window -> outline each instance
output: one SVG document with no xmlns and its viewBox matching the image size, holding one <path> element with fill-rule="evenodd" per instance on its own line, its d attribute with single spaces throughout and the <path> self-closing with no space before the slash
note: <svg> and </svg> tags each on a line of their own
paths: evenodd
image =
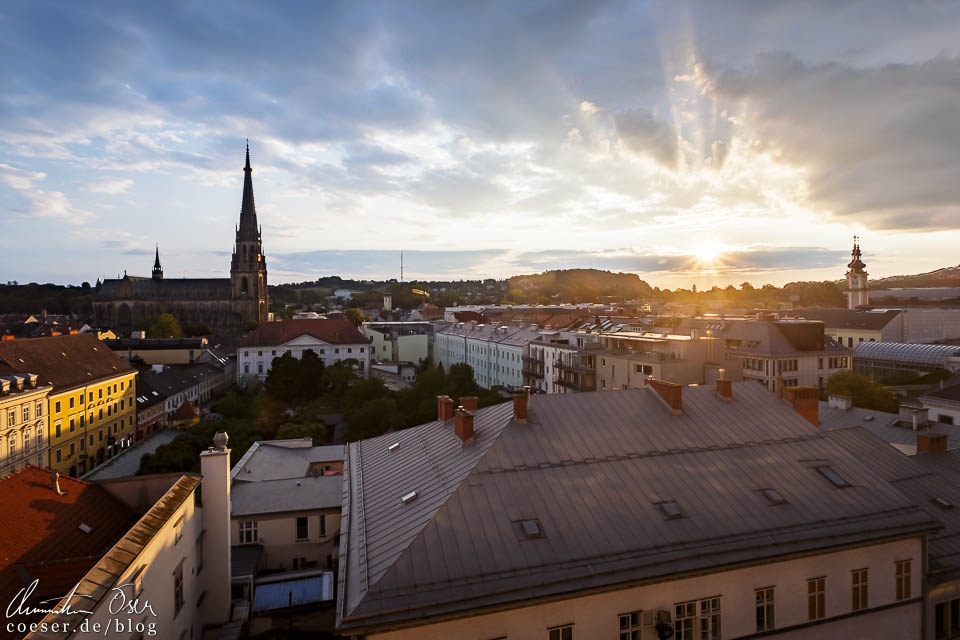
<svg viewBox="0 0 960 640">
<path fill-rule="evenodd" d="M 16 420 L 16 410 L 12 409 L 8 411 L 8 427 L 15 426 Z"/>
<path fill-rule="evenodd" d="M 22 408 L 22 418 L 23 422 L 26 422 L 30 420 L 30 409 L 29 405 L 24 405 Z"/>
<path fill-rule="evenodd" d="M 640 640 L 641 634 L 642 612 L 637 611 L 628 613 L 619 614 L 619 640 Z"/>
<path fill-rule="evenodd" d="M 177 615 L 184 605 L 183 583 L 183 562 L 182 560 L 173 574 L 174 591 L 175 616 Z"/>
<path fill-rule="evenodd" d="M 74 397 L 70 397 L 68 400 L 68 406 L 70 409 L 74 408 L 74 404 L 75 400 Z"/>
<path fill-rule="evenodd" d="M 700 613 L 699 621 L 700 623 L 700 640 L 720 640 L 721 634 L 720 597 L 712 597 L 714 598 L 703 599 L 699 601 Z"/>
<path fill-rule="evenodd" d="M 98 399 L 102 399 L 103 395 L 103 389 L 102 387 L 98 389 Z"/>
<path fill-rule="evenodd" d="M 756 612 L 756 631 L 759 632 L 770 630 L 774 628 L 774 586 L 755 590 Z"/>
<path fill-rule="evenodd" d="M 202 532 L 196 540 L 195 544 L 196 548 L 196 564 L 197 568 L 196 571 L 198 575 L 203 567 L 203 538 L 204 534 Z M 195 492 L 195 497 L 200 495 L 199 491 Z"/>
<path fill-rule="evenodd" d="M 69 431 L 74 433 L 75 429 L 75 418 L 71 417 L 69 423 Z"/>
<path fill-rule="evenodd" d="M 11 458 L 16 458 L 16 453 L 17 445 L 16 434 L 11 434 L 9 438 L 8 447 L 8 453 Z"/>
<path fill-rule="evenodd" d="M 258 542 L 257 527 L 258 523 L 255 521 L 242 521 L 239 523 L 240 539 L 240 544 L 253 544 Z"/>
<path fill-rule="evenodd" d="M 325 515 L 321 514 L 320 517 L 320 533 L 319 531 L 320 538 L 326 536 L 326 526 Z"/>
<path fill-rule="evenodd" d="M 57 463 L 63 462 L 62 461 L 62 448 L 57 448 L 55 458 Z"/>
<path fill-rule="evenodd" d="M 694 637 L 694 623 L 696 618 L 697 606 L 697 601 L 675 604 L 674 636 L 676 640 L 692 640 Z"/>
<path fill-rule="evenodd" d="M 175 534 L 175 544 L 179 543 L 183 536 L 183 524 L 184 516 L 181 516 L 174 524 L 173 526 Z"/>
<path fill-rule="evenodd" d="M 263 363 L 258 363 L 258 373 L 262 374 L 263 372 Z"/>
<path fill-rule="evenodd" d="M 76 448 L 75 447 L 75 443 L 71 442 L 69 446 L 69 456 L 72 457 L 75 455 Z"/>
<path fill-rule="evenodd" d="M 56 401 L 55 404 L 55 413 L 59 413 L 61 410 L 61 403 L 60 401 Z"/>
<path fill-rule="evenodd" d="M 808 579 L 808 620 L 812 621 L 822 619 L 825 615 L 825 577 Z"/>
<path fill-rule="evenodd" d="M 62 431 L 62 426 L 60 422 L 59 422 L 55 424 L 55 437 L 60 439 Z"/>
<path fill-rule="evenodd" d="M 851 485 L 830 466 L 823 466 L 821 467 L 816 467 L 816 470 L 833 484 L 836 488 L 845 488 Z"/>
<path fill-rule="evenodd" d="M 42 401 L 38 401 L 36 404 L 35 410 L 35 414 L 37 418 L 38 418 L 42 417 L 43 413 L 43 405 Z"/>
<path fill-rule="evenodd" d="M 304 540 L 308 539 L 308 517 L 298 517 L 296 520 L 296 540 Z"/>
<path fill-rule="evenodd" d="M 899 561 L 895 563 L 896 587 L 896 601 L 910 599 L 912 595 L 911 582 L 911 560 Z"/>
<path fill-rule="evenodd" d="M 852 610 L 857 611 L 866 609 L 868 605 L 868 569 L 859 569 L 851 572 L 851 582 Z"/>
<path fill-rule="evenodd" d="M 561 626 L 548 629 L 548 640 L 573 640 L 573 624 L 567 625 Z"/>
</svg>

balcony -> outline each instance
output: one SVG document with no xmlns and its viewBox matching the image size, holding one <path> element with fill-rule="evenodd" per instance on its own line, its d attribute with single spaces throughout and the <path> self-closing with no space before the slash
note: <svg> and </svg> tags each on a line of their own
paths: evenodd
<svg viewBox="0 0 960 640">
<path fill-rule="evenodd" d="M 593 365 L 589 365 L 582 363 L 565 363 L 561 361 L 557 361 L 554 366 L 561 371 L 567 371 L 585 374 L 595 374 L 595 368 Z"/>
<path fill-rule="evenodd" d="M 544 363 L 544 359 L 526 355 L 522 355 L 522 361 L 525 363 L 538 364 L 542 367 Z"/>
<path fill-rule="evenodd" d="M 569 389 L 573 391 L 582 392 L 593 391 L 595 390 L 594 386 L 562 378 L 554 378 L 554 385 Z"/>
<path fill-rule="evenodd" d="M 524 366 L 521 370 L 523 376 L 533 378 L 537 378 L 544 379 L 544 374 L 542 370 L 531 369 Z"/>
</svg>

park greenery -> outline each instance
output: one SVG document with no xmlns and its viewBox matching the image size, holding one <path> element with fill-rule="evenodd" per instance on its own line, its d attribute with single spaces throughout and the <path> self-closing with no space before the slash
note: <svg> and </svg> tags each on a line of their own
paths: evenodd
<svg viewBox="0 0 960 640">
<path fill-rule="evenodd" d="M 839 372 L 829 377 L 825 386 L 825 395 L 840 395 L 850 397 L 854 407 L 896 413 L 899 407 L 899 401 L 897 396 L 883 385 L 873 381 L 865 375 L 848 370 Z"/>
<path fill-rule="evenodd" d="M 346 421 L 345 441 L 352 441 L 377 436 L 392 430 L 404 429 L 436 419 L 437 395 L 448 395 L 455 399 L 465 396 L 477 396 L 480 408 L 501 402 L 501 397 L 495 392 L 479 388 L 470 365 L 454 364 L 447 373 L 442 366 L 422 365 L 415 382 L 410 388 L 397 391 L 388 389 L 381 378 L 360 376 L 357 360 L 346 360 L 327 366 L 309 349 L 300 360 L 286 354 L 275 359 L 262 386 L 251 382 L 246 388 L 234 388 L 217 400 L 213 408 L 216 419 L 209 418 L 188 427 L 171 442 L 144 456 L 141 461 L 140 474 L 199 470 L 199 454 L 208 447 L 217 431 L 228 432 L 232 466 L 258 440 L 284 439 L 310 437 L 316 446 L 331 442 L 334 430 L 323 421 L 341 413 Z"/>
</svg>

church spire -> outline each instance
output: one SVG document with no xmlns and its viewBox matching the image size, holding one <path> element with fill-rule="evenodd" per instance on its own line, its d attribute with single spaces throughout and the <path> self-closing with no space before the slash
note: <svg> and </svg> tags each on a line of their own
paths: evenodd
<svg viewBox="0 0 960 640">
<path fill-rule="evenodd" d="M 247 239 L 256 239 L 258 236 L 258 227 L 252 183 L 252 170 L 250 162 L 249 142 L 247 140 L 246 151 L 246 158 L 244 170 L 244 184 L 239 228 L 237 234 L 238 238 Z"/>
<path fill-rule="evenodd" d="M 156 248 L 155 261 L 152 272 L 152 278 L 155 280 L 161 280 L 163 277 L 163 273 L 159 257 L 159 249 L 157 243 Z"/>
<path fill-rule="evenodd" d="M 855 235 L 852 253 L 852 261 L 847 265 L 853 272 L 862 273 L 866 265 L 862 260 L 862 256 L 859 244 L 859 237 Z"/>
</svg>

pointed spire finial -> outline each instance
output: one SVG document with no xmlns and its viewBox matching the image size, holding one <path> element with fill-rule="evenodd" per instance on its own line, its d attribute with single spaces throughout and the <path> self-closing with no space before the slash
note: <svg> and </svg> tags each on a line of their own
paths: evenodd
<svg viewBox="0 0 960 640">
<path fill-rule="evenodd" d="M 249 139 L 246 139 L 246 160 L 244 170 L 247 171 L 251 171 L 250 158 L 249 143 Z"/>
</svg>

